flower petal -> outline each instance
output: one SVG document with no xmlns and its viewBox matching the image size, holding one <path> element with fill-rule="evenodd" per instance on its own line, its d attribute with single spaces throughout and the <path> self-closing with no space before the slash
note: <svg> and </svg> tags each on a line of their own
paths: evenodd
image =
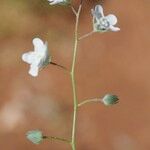
<svg viewBox="0 0 150 150">
<path fill-rule="evenodd" d="M 59 4 L 58 3 L 60 2 L 54 1 L 49 3 L 51 5 Z"/>
<path fill-rule="evenodd" d="M 97 18 L 97 19 L 101 19 L 99 18 L 104 17 L 103 9 L 101 5 L 96 5 L 95 8 L 95 10 L 92 9 L 91 11 L 92 11 L 93 16 Z"/>
<path fill-rule="evenodd" d="M 27 52 L 29 53 L 24 53 L 22 56 L 22 60 L 27 63 L 30 64 L 33 62 L 34 58 L 34 52 Z"/>
<path fill-rule="evenodd" d="M 30 67 L 29 74 L 33 76 L 34 77 L 38 76 L 39 69 L 38 66 L 34 65 L 30 65 Z"/>
<path fill-rule="evenodd" d="M 38 38 L 34 38 L 33 40 L 34 50 L 38 52 L 43 52 L 44 48 L 45 50 L 45 45 L 42 40 Z"/>
<path fill-rule="evenodd" d="M 95 12 L 101 14 L 103 18 L 104 15 L 103 10 L 103 9 L 101 5 L 96 5 L 95 8 Z"/>
<path fill-rule="evenodd" d="M 63 0 L 48 0 L 50 3 L 50 5 L 54 5 L 59 3 L 63 3 L 65 1 Z"/>
<path fill-rule="evenodd" d="M 109 22 L 111 25 L 115 25 L 117 22 L 117 17 L 115 15 L 111 14 L 110 14 L 105 17 Z"/>
<path fill-rule="evenodd" d="M 120 28 L 116 27 L 115 27 L 111 25 L 109 29 L 110 29 L 110 30 L 115 32 L 120 31 Z"/>
</svg>

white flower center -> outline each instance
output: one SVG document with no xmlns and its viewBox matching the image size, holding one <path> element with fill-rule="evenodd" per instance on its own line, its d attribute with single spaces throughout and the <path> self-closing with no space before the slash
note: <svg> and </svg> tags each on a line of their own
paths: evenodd
<svg viewBox="0 0 150 150">
<path fill-rule="evenodd" d="M 103 17 L 98 20 L 98 25 L 101 31 L 102 30 L 107 30 L 109 28 L 110 24 L 106 18 Z"/>
</svg>

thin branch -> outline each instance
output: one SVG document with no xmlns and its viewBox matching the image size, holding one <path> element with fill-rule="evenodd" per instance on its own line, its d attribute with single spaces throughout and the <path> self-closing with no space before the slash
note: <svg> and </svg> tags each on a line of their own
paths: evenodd
<svg viewBox="0 0 150 150">
<path fill-rule="evenodd" d="M 76 16 L 77 14 L 77 12 L 73 6 L 70 6 L 72 10 L 72 11 Z"/>
<path fill-rule="evenodd" d="M 64 142 L 71 143 L 71 141 L 70 140 L 58 137 L 50 136 L 43 136 L 43 139 L 55 140 Z"/>
<path fill-rule="evenodd" d="M 66 70 L 68 70 L 63 66 L 53 62 L 50 62 L 51 65 L 54 65 L 62 68 Z"/>
<path fill-rule="evenodd" d="M 79 107 L 85 104 L 90 103 L 96 102 L 100 102 L 101 99 L 97 98 L 93 98 L 95 99 L 91 99 L 85 100 L 82 102 L 78 104 L 78 108 Z"/>
<path fill-rule="evenodd" d="M 79 40 L 81 40 L 88 37 L 94 33 L 94 31 L 92 31 L 80 37 Z"/>
</svg>

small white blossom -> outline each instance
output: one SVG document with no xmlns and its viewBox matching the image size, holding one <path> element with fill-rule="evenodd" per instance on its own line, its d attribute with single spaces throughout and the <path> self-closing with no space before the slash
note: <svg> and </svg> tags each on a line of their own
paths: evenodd
<svg viewBox="0 0 150 150">
<path fill-rule="evenodd" d="M 47 0 L 51 3 L 48 4 L 53 5 L 60 4 L 64 5 L 62 4 L 66 5 L 64 4 L 69 4 L 70 0 Z"/>
<path fill-rule="evenodd" d="M 121 29 L 119 28 L 114 26 L 117 22 L 117 17 L 115 15 L 111 14 L 110 14 L 106 16 L 104 16 L 103 9 L 101 5 L 97 5 L 96 4 L 95 9 L 90 10 L 92 11 L 93 19 L 93 28 L 95 32 L 101 32 L 112 31 L 116 32 L 114 31 L 118 31 Z"/>
<path fill-rule="evenodd" d="M 22 56 L 22 60 L 27 63 L 30 64 L 29 74 L 35 77 L 39 75 L 38 74 L 39 70 L 43 68 L 45 66 L 50 63 L 50 58 L 48 53 L 48 49 L 47 42 L 45 44 L 41 39 L 37 38 L 35 38 L 33 39 L 34 51 L 31 51 L 23 54 Z"/>
</svg>

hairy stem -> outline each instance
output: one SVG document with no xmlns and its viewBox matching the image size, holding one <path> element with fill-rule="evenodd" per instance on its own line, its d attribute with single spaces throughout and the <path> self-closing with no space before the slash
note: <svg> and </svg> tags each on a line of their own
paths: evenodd
<svg viewBox="0 0 150 150">
<path fill-rule="evenodd" d="M 71 142 L 72 150 L 76 150 L 76 141 L 75 137 L 76 131 L 76 127 L 77 113 L 78 103 L 76 89 L 75 74 L 75 69 L 76 57 L 77 53 L 78 41 L 78 35 L 79 19 L 82 6 L 82 4 L 80 4 L 79 8 L 76 14 L 75 32 L 74 37 L 74 41 L 75 39 L 74 43 L 73 54 L 73 58 L 72 65 L 70 73 L 72 84 L 73 95 L 74 109 L 73 116 L 72 131 L 72 138 Z"/>
</svg>

